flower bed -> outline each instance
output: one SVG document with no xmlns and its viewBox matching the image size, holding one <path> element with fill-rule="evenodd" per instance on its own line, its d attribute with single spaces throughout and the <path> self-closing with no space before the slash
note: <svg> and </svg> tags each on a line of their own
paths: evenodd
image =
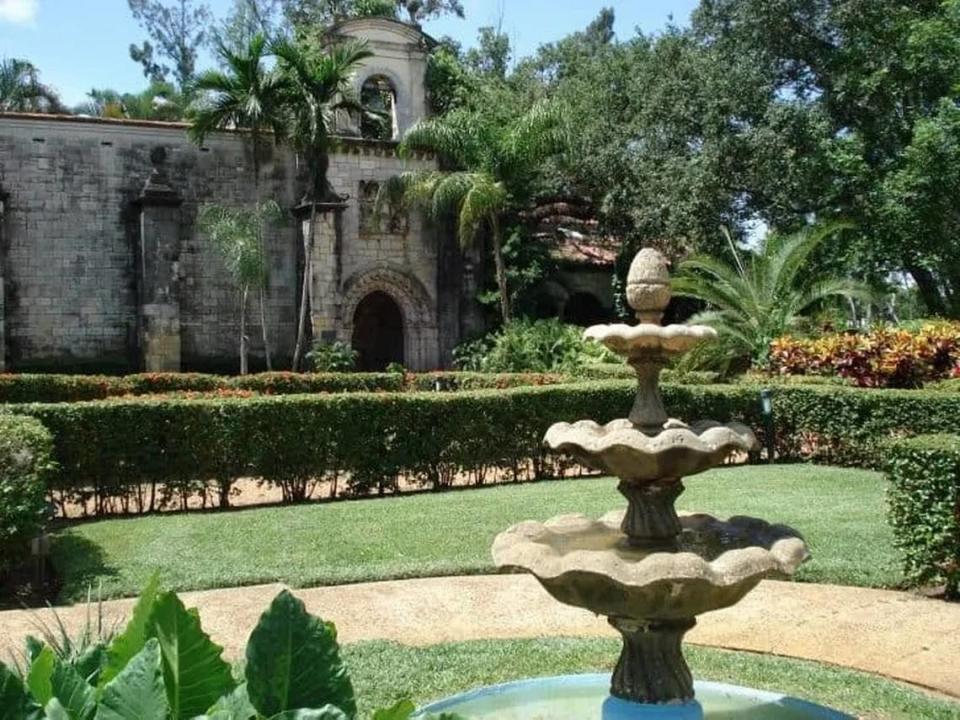
<svg viewBox="0 0 960 720">
<path fill-rule="evenodd" d="M 929 381 L 960 376 L 960 322 L 933 322 L 924 324 L 915 332 L 899 329 L 880 328 L 867 333 L 834 334 L 814 339 L 781 338 L 771 343 L 770 358 L 771 372 L 783 375 L 821 375 L 848 378 L 861 387 L 916 388 Z"/>
</svg>

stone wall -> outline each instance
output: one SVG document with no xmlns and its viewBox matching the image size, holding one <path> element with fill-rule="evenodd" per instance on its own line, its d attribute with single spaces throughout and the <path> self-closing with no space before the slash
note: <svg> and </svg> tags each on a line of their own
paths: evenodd
<svg viewBox="0 0 960 720">
<path fill-rule="evenodd" d="M 237 346 L 238 296 L 218 253 L 196 230 L 197 209 L 206 202 L 240 207 L 255 200 L 250 151 L 240 136 L 225 133 L 212 136 L 202 149 L 190 144 L 181 125 L 149 123 L 96 122 L 10 115 L 0 117 L 0 186 L 7 195 L 3 217 L 2 267 L 5 293 L 6 361 L 13 368 L 98 366 L 131 369 L 140 366 L 137 333 L 137 280 L 140 221 L 137 200 L 153 169 L 150 153 L 159 146 L 166 150 L 165 168 L 171 187 L 184 199 L 178 210 L 180 299 L 183 366 L 199 368 L 233 364 Z M 270 270 L 268 324 L 280 354 L 290 353 L 296 288 L 297 225 L 292 222 L 269 233 Z M 294 205 L 300 183 L 295 159 L 289 152 L 266 150 L 259 191 L 287 208 Z M 261 351 L 258 326 L 252 332 L 254 351 Z"/>
<path fill-rule="evenodd" d="M 2 219 L 2 269 L 6 363 L 10 369 L 144 369 L 143 315 L 145 274 L 143 242 L 148 232 L 165 232 L 175 255 L 170 258 L 179 315 L 179 348 L 182 369 L 236 370 L 240 298 L 217 251 L 197 230 L 197 210 L 207 202 L 239 207 L 253 202 L 257 193 L 291 210 L 299 203 L 305 185 L 301 163 L 286 149 L 263 148 L 258 189 L 253 183 L 251 150 L 240 134 L 216 133 L 200 148 L 190 143 L 180 125 L 0 115 L 0 192 L 6 193 Z M 440 366 L 460 337 L 458 318 L 446 317 L 443 343 L 440 339 L 438 306 L 459 307 L 461 286 L 444 285 L 445 301 L 438 286 L 438 265 L 445 265 L 447 275 L 459 273 L 460 251 L 440 250 L 439 235 L 415 216 L 360 229 L 360 184 L 381 182 L 405 168 L 431 166 L 432 159 L 398 160 L 393 144 L 344 139 L 331 159 L 330 180 L 337 191 L 347 197 L 337 252 L 320 242 L 315 244 L 313 290 L 314 333 L 349 340 L 353 310 L 363 288 L 384 290 L 397 299 L 410 329 L 408 355 L 419 369 Z M 289 359 L 294 344 L 302 225 L 291 214 L 289 222 L 266 233 L 269 254 L 268 327 L 275 357 Z M 161 167 L 167 184 L 180 199 L 161 223 L 144 215 L 141 196 L 157 165 L 150 156 L 162 147 Z M 248 319 L 252 354 L 262 356 L 258 307 L 251 301 Z"/>
</svg>

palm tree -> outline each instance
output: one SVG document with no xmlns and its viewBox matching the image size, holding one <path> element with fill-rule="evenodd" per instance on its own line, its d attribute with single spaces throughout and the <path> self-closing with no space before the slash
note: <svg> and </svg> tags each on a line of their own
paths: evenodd
<svg viewBox="0 0 960 720">
<path fill-rule="evenodd" d="M 11 112 L 63 112 L 64 108 L 55 91 L 39 81 L 39 72 L 33 64 L 25 60 L 13 58 L 0 60 L 0 111 Z"/>
<path fill-rule="evenodd" d="M 400 146 L 400 156 L 407 156 L 416 151 L 434 152 L 455 170 L 408 171 L 390 182 L 384 192 L 401 193 L 406 203 L 424 208 L 435 221 L 456 214 L 460 242 L 463 247 L 473 246 L 485 226 L 489 232 L 494 260 L 502 320 L 506 325 L 511 316 L 509 291 L 502 247 L 502 229 L 506 213 L 526 205 L 538 170 L 545 159 L 563 150 L 567 144 L 563 119 L 558 105 L 540 103 L 506 126 L 486 121 L 474 114 L 455 112 L 444 117 L 421 121 L 407 133 Z"/>
<path fill-rule="evenodd" d="M 281 92 L 289 126 L 288 141 L 304 158 L 308 169 L 309 185 L 303 202 L 310 203 L 310 222 L 304 238 L 304 269 L 293 363 L 293 370 L 299 369 L 305 347 L 307 317 L 309 302 L 309 282 L 312 275 L 312 252 L 318 203 L 340 203 L 344 200 L 333 189 L 328 180 L 329 156 L 331 137 L 337 112 L 342 110 L 365 113 L 352 84 L 352 76 L 361 62 L 372 56 L 364 41 L 350 41 L 318 49 L 294 43 L 285 38 L 273 42 L 272 50 L 278 59 L 278 67 L 281 77 Z"/>
<path fill-rule="evenodd" d="M 202 144 L 207 135 L 213 131 L 231 128 L 248 130 L 253 160 L 254 195 L 259 204 L 259 151 L 264 134 L 271 133 L 275 141 L 283 137 L 284 126 L 280 95 L 281 84 L 279 74 L 265 70 L 263 62 L 266 55 L 267 42 L 264 34 L 255 34 L 242 52 L 235 52 L 222 42 L 217 49 L 226 71 L 210 70 L 205 72 L 196 80 L 195 89 L 205 97 L 190 109 L 189 116 L 191 124 L 187 134 L 198 144 Z M 261 328 L 267 369 L 272 371 L 272 365 L 265 309 L 266 285 L 261 283 L 258 287 Z M 262 251 L 262 242 L 256 245 Z"/>
<path fill-rule="evenodd" d="M 201 74 L 194 83 L 194 90 L 206 96 L 190 109 L 188 115 L 191 125 L 187 134 L 200 145 L 211 132 L 226 129 L 243 129 L 249 131 L 253 147 L 254 182 L 259 180 L 259 150 L 264 134 L 269 132 L 277 139 L 282 139 L 284 130 L 284 118 L 281 106 L 281 79 L 278 73 L 267 71 L 263 65 L 267 54 L 267 41 L 264 35 L 258 33 L 252 37 L 246 47 L 238 52 L 221 43 L 218 47 L 218 53 L 225 70 L 209 70 Z"/>
<path fill-rule="evenodd" d="M 755 365 L 764 365 L 768 356 L 770 342 L 795 329 L 804 313 L 829 298 L 868 299 L 873 295 L 865 284 L 852 279 L 818 274 L 808 262 L 813 252 L 826 240 L 851 227 L 848 223 L 835 222 L 811 227 L 790 235 L 769 234 L 755 251 L 744 258 L 725 229 L 733 264 L 705 255 L 695 256 L 681 263 L 672 284 L 674 294 L 694 298 L 707 304 L 707 309 L 693 316 L 689 322 L 714 327 L 720 335 L 720 342 L 692 355 L 691 362 L 702 365 L 713 365 L 725 371 L 732 365 L 748 360 Z"/>
<path fill-rule="evenodd" d="M 201 210 L 199 217 L 201 232 L 208 236 L 223 256 L 227 268 L 240 289 L 240 374 L 245 375 L 248 371 L 248 352 L 249 340 L 246 333 L 246 311 L 250 289 L 262 290 L 267 282 L 267 265 L 264 259 L 263 244 L 263 227 L 268 222 L 280 222 L 284 216 L 276 201 L 255 204 L 254 209 L 231 209 L 216 205 L 207 206 Z"/>
</svg>

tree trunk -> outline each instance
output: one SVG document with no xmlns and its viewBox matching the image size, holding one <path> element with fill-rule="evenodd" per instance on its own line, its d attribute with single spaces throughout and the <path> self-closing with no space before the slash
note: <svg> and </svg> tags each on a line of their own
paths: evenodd
<svg viewBox="0 0 960 720">
<path fill-rule="evenodd" d="M 270 346 L 268 336 L 265 301 L 265 289 L 261 286 L 259 289 L 259 301 L 260 319 L 262 339 L 264 350 L 266 366 L 267 371 L 272 371 L 272 362 Z"/>
<path fill-rule="evenodd" d="M 938 283 L 932 272 L 927 269 L 908 261 L 904 265 L 916 284 L 921 298 L 930 314 L 942 317 L 947 314 L 946 305 Z"/>
<path fill-rule="evenodd" d="M 248 287 L 244 286 L 241 291 L 240 324 L 240 374 L 244 375 L 248 374 L 248 338 L 246 332 L 246 320 L 248 292 Z"/>
<path fill-rule="evenodd" d="M 500 297 L 500 303 L 502 320 L 505 326 L 509 321 L 511 313 L 510 310 L 510 302 L 505 265 L 503 256 L 499 222 L 499 218 L 494 215 L 491 219 L 492 239 L 496 276 L 496 280 Z"/>
<path fill-rule="evenodd" d="M 303 354 L 306 334 L 306 325 L 309 306 L 309 293 L 312 270 L 312 250 L 316 213 L 316 199 L 311 202 L 310 218 L 307 232 L 304 238 L 304 260 L 303 279 L 301 291 L 297 334 L 293 357 L 292 368 L 295 372 L 300 370 L 301 359 Z"/>
</svg>

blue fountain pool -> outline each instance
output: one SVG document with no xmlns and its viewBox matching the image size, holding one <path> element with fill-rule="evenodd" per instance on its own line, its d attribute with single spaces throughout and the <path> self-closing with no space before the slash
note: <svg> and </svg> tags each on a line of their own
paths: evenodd
<svg viewBox="0 0 960 720">
<path fill-rule="evenodd" d="M 697 720 L 701 718 L 708 720 L 852 720 L 852 716 L 801 700 L 770 692 L 713 682 L 697 682 L 695 686 L 697 702 L 683 705 L 644 706 L 609 698 L 609 674 L 584 674 L 531 679 L 482 688 L 432 703 L 421 710 L 416 717 L 422 718 L 433 714 L 454 713 L 468 720 Z"/>
</svg>

